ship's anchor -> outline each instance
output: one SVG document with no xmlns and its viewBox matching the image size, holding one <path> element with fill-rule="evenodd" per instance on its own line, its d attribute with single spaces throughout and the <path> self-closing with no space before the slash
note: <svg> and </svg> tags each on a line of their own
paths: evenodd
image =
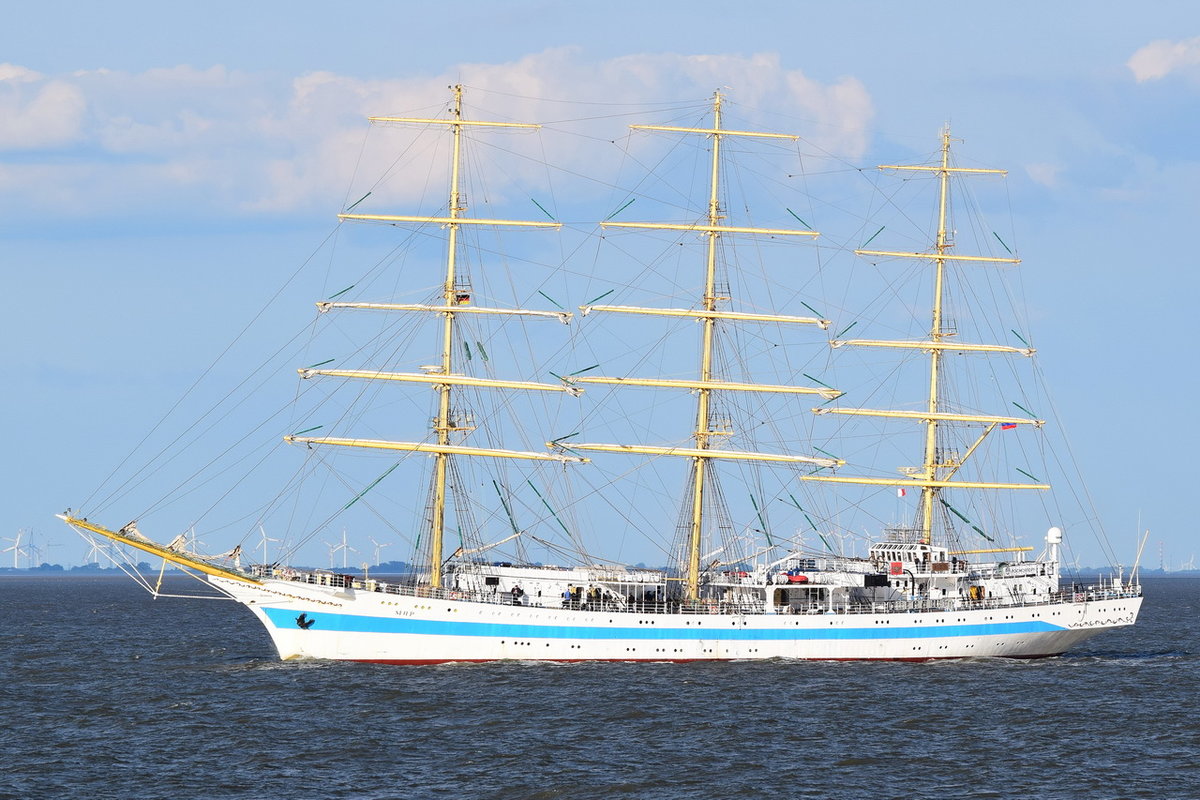
<svg viewBox="0 0 1200 800">
<path fill-rule="evenodd" d="M 298 627 L 305 630 L 310 629 L 315 622 L 315 619 L 309 619 L 306 613 L 301 613 L 295 620 Z"/>
</svg>

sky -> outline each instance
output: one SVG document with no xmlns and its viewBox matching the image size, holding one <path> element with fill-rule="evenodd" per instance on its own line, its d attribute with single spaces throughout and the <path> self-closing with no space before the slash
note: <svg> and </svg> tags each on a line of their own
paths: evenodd
<svg viewBox="0 0 1200 800">
<path fill-rule="evenodd" d="M 1200 10 L 1191 2 L 1104 3 L 816 2 L 611 2 L 600 7 L 564 2 L 458 2 L 450 18 L 443 3 L 363 1 L 347 6 L 307 2 L 119 2 L 86 4 L 50 2 L 9 4 L 0 36 L 0 270 L 6 297 L 0 339 L 7 377 L 0 413 L 6 427 L 0 551 L 20 529 L 32 530 L 46 562 L 80 564 L 87 547 L 52 515 L 85 499 L 245 322 L 282 275 L 296 268 L 330 232 L 360 160 L 364 116 L 445 104 L 446 86 L 459 81 L 485 92 L 492 108 L 518 118 L 530 98 L 641 103 L 702 100 L 718 87 L 750 108 L 771 106 L 805 125 L 804 137 L 863 167 L 929 151 L 942 124 L 951 123 L 973 164 L 1009 168 L 1008 184 L 1047 380 L 1105 527 L 1122 562 L 1131 563 L 1139 530 L 1151 531 L 1143 565 L 1176 569 L 1199 549 L 1184 479 L 1197 442 L 1191 419 L 1196 387 L 1199 282 L 1181 235 L 1196 225 L 1200 105 Z M 1082 546 L 1082 563 L 1099 563 L 1098 553 Z"/>
</svg>

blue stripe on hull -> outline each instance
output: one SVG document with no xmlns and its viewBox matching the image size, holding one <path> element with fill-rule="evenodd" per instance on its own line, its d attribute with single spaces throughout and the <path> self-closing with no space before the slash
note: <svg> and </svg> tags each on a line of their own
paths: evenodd
<svg viewBox="0 0 1200 800">
<path fill-rule="evenodd" d="M 726 628 L 698 626 L 681 628 L 585 626 L 443 621 L 306 612 L 306 621 L 312 621 L 311 630 L 331 632 L 483 637 L 511 639 L 630 640 L 783 641 L 794 640 L 885 639 L 921 639 L 988 636 L 1059 631 L 1065 628 L 1042 621 L 1002 622 L 981 624 L 927 625 L 904 627 L 881 626 L 849 628 L 837 627 L 814 629 L 801 626 L 761 629 L 744 626 Z M 277 628 L 297 628 L 296 611 L 263 606 L 262 610 Z"/>
</svg>

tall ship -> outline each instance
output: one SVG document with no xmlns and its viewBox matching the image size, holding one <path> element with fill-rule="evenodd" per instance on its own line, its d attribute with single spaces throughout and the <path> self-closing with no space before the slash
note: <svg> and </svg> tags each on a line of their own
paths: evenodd
<svg viewBox="0 0 1200 800">
<path fill-rule="evenodd" d="M 593 240 L 624 254 L 652 253 L 575 311 L 559 306 L 545 282 L 512 294 L 539 307 L 491 302 L 478 275 L 500 253 L 480 231 L 535 238 L 561 226 L 539 201 L 537 219 L 477 216 L 467 204 L 468 142 L 532 131 L 537 125 L 467 118 L 461 87 L 454 87 L 452 104 L 443 115 L 371 118 L 375 124 L 437 132 L 443 141 L 448 185 L 435 212 L 409 215 L 345 210 L 340 220 L 437 241 L 445 262 L 435 267 L 424 257 L 385 298 L 351 299 L 341 291 L 318 303 L 318 319 L 346 319 L 344 330 L 375 335 L 346 369 L 325 360 L 299 369 L 301 386 L 324 384 L 351 394 L 353 402 L 334 405 L 332 390 L 313 406 L 345 430 L 325 436 L 321 425 L 296 424 L 282 438 L 294 455 L 322 468 L 341 452 L 387 468 L 372 479 L 326 481 L 319 491 L 338 498 L 327 515 L 275 498 L 239 521 L 242 544 L 217 556 L 202 554 L 195 522 L 155 537 L 146 518 L 106 527 L 89 507 L 59 515 L 70 527 L 117 558 L 162 560 L 248 608 L 264 626 L 280 657 L 410 664 L 520 660 L 696 661 L 742 659 L 909 660 L 1052 656 L 1137 618 L 1143 594 L 1134 570 L 1083 582 L 1066 577 L 1063 526 L 1054 503 L 1008 498 L 1047 497 L 1051 486 L 1027 466 L 992 474 L 1000 456 L 1036 452 L 1037 446 L 1013 444 L 1045 426 L 1025 397 L 1002 406 L 963 376 L 983 365 L 1032 359 L 1035 351 L 1015 328 L 1016 344 L 968 339 L 965 308 L 979 298 L 957 283 L 980 270 L 1014 269 L 1019 261 L 1000 237 L 1001 255 L 958 251 L 951 185 L 1000 170 L 956 166 L 948 128 L 929 164 L 880 166 L 880 180 L 918 180 L 932 191 L 932 239 L 889 250 L 867 246 L 888 238 L 883 225 L 847 257 L 879 273 L 897 265 L 916 287 L 901 292 L 891 280 L 872 302 L 899 306 L 923 327 L 914 339 L 884 314 L 881 339 L 849 337 L 871 325 L 867 317 L 821 314 L 820 286 L 802 275 L 816 233 L 787 207 L 793 225 L 762 225 L 733 205 L 727 187 L 761 177 L 764 162 L 734 171 L 731 158 L 793 147 L 799 136 L 728 128 L 723 95 L 715 94 L 698 124 L 630 126 L 641 137 L 665 140 L 701 160 L 671 219 L 632 221 L 633 195 L 601 224 Z M 330 544 L 330 569 L 298 568 L 268 556 L 267 514 L 289 508 L 291 530 L 278 537 L 294 545 L 341 528 L 340 514 L 372 502 L 381 522 L 370 541 L 397 532 L 414 554 L 402 575 L 348 569 L 349 542 Z M 517 347 L 501 358 L 494 336 L 529 329 L 560 367 L 534 376 L 497 374 L 536 359 Z M 631 535 L 658 543 L 666 566 L 635 565 L 597 551 L 631 549 Z M 784 272 L 739 271 L 749 253 L 781 256 Z M 412 496 L 406 521 L 375 498 L 402 491 Z M 1004 515 L 1031 506 L 1043 521 L 1035 534 Z M 838 364 L 845 356 L 885 376 L 876 386 Z M 624 352 L 588 365 L 595 342 L 623 343 Z M 651 484 L 676 490 L 674 505 L 645 500 Z M 779 380 L 762 383 L 749 368 L 769 363 Z M 875 527 L 859 548 L 845 542 L 863 533 L 860 510 Z M 581 288 L 604 286 L 599 258 Z M 416 465 L 422 481 L 391 477 L 398 467 Z M 313 496 L 313 479 L 292 478 L 292 489 Z M 134 573 L 154 593 L 164 592 L 161 569 L 157 580 Z M 577 530 L 593 525 L 599 544 L 584 543 Z M 432 287 L 423 298 L 407 297 L 407 286 Z M 369 402 L 386 407 L 380 416 L 358 408 Z M 623 441 L 592 435 L 611 427 Z M 409 442 L 389 432 L 417 429 Z"/>
</svg>

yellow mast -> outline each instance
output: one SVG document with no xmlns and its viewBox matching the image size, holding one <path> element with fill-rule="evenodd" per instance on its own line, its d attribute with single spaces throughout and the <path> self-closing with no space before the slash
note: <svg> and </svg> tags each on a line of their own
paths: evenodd
<svg viewBox="0 0 1200 800">
<path fill-rule="evenodd" d="M 452 348 L 457 313 L 551 317 L 567 324 L 573 314 L 519 309 L 486 308 L 459 305 L 456 294 L 458 235 L 461 225 L 552 228 L 562 228 L 559 222 L 472 218 L 463 216 L 466 209 L 460 193 L 460 169 L 462 161 L 462 134 L 465 127 L 538 129 L 540 125 L 462 119 L 462 85 L 455 85 L 451 119 L 371 117 L 370 122 L 450 126 L 453 138 L 448 217 L 364 214 L 339 214 L 339 220 L 440 225 L 447 227 L 448 235 L 445 278 L 440 305 L 414 304 L 323 302 L 317 304 L 321 314 L 336 309 L 358 309 L 430 312 L 443 316 L 441 361 L 435 371 L 423 374 L 389 373 L 376 370 L 299 370 L 302 378 L 323 377 L 395 381 L 432 384 L 438 395 L 438 412 L 432 423 L 437 442 L 400 442 L 352 438 L 285 436 L 284 441 L 301 444 L 430 453 L 435 458 L 430 564 L 431 585 L 441 586 L 448 458 L 452 455 L 461 455 L 560 462 L 587 462 L 586 458 L 555 453 L 517 451 L 452 444 L 451 433 L 464 430 L 453 423 L 452 387 L 456 385 L 510 389 L 564 391 L 576 395 L 583 390 L 570 385 L 489 379 L 453 374 Z M 127 535 L 126 529 L 116 532 L 68 514 L 60 516 L 68 523 L 202 572 L 252 583 L 257 581 L 195 557 L 156 544 L 140 536 Z"/>
<path fill-rule="evenodd" d="M 452 126 L 453 142 L 452 170 L 449 203 L 448 242 L 446 276 L 443 292 L 444 304 L 449 307 L 455 302 L 455 290 L 457 243 L 459 225 L 457 221 L 463 210 L 459 186 L 462 126 L 456 123 Z M 430 583 L 436 588 L 441 586 L 443 540 L 444 540 L 446 476 L 450 454 L 439 450 L 435 453 L 434 476 L 434 499 L 431 524 Z M 434 429 L 439 447 L 449 447 L 451 430 L 451 384 L 447 382 L 439 385 L 438 413 Z M 455 317 L 453 311 L 443 312 L 443 325 L 441 374 L 448 377 L 452 372 L 452 348 Z M 454 88 L 454 120 L 462 121 L 462 86 L 457 84 Z"/>
<path fill-rule="evenodd" d="M 721 139 L 721 93 L 715 92 L 713 106 L 713 126 L 711 156 L 710 194 L 708 206 L 708 225 L 713 229 L 706 232 L 706 271 L 703 307 L 706 312 L 716 311 L 715 275 L 718 233 L 716 229 L 720 219 L 719 195 L 719 162 Z M 692 518 L 689 543 L 686 590 L 688 599 L 698 598 L 705 480 L 708 459 L 702 455 L 694 457 L 693 474 Z M 711 388 L 698 388 L 696 424 L 694 438 L 697 451 L 708 449 L 710 433 L 710 408 Z M 704 382 L 712 381 L 712 345 L 715 317 L 707 316 L 702 318 L 702 334 L 700 380 Z"/>
<path fill-rule="evenodd" d="M 691 389 L 698 395 L 693 436 L 694 447 L 689 448 L 642 445 L 572 444 L 570 449 L 650 455 L 666 455 L 692 458 L 691 520 L 688 535 L 685 585 L 687 599 L 698 599 L 701 568 L 700 562 L 708 463 L 715 458 L 816 464 L 834 467 L 842 462 L 833 459 L 719 450 L 712 449 L 711 397 L 714 391 L 790 392 L 820 394 L 831 399 L 841 394 L 835 390 L 763 385 L 721 381 L 714 377 L 714 335 L 717 319 L 772 321 L 815 324 L 825 329 L 830 321 L 813 318 L 719 311 L 716 275 L 719 238 L 727 234 L 745 234 L 816 237 L 817 232 L 721 225 L 723 217 L 720 205 L 720 173 L 721 141 L 724 136 L 737 136 L 794 140 L 798 137 L 792 135 L 729 130 L 722 127 L 722 94 L 716 91 L 713 98 L 713 123 L 711 128 L 697 128 L 633 125 L 633 129 L 706 135 L 712 138 L 709 193 L 705 224 L 622 222 L 604 222 L 606 227 L 697 232 L 705 237 L 706 247 L 704 292 L 700 309 L 665 309 L 613 306 L 587 306 L 580 309 L 585 314 L 593 310 L 655 315 L 695 317 L 702 326 L 699 376 L 695 381 L 631 378 L 576 377 L 571 382 L 616 384 Z"/>
<path fill-rule="evenodd" d="M 936 273 L 930 339 L 936 343 L 941 343 L 944 336 L 942 321 L 942 309 L 945 256 L 948 246 L 946 231 L 946 215 L 949 177 L 948 166 L 950 139 L 948 125 L 942 132 L 941 169 L 939 173 L 939 218 L 936 245 Z M 936 479 L 939 462 L 937 451 L 937 432 L 940 421 L 934 416 L 938 411 L 938 391 L 943 349 L 934 347 L 930 351 L 930 361 L 928 411 L 931 416 L 925 421 L 926 436 L 923 467 L 925 480 L 932 481 Z M 922 490 L 921 527 L 921 542 L 928 545 L 931 541 L 933 506 L 940 487 L 925 485 Z"/>
<path fill-rule="evenodd" d="M 349 308 L 432 312 L 442 315 L 441 358 L 437 370 L 421 375 L 359 370 L 300 370 L 303 377 L 323 376 L 357 379 L 402 381 L 432 384 L 438 393 L 437 412 L 432 428 L 437 443 L 416 443 L 344 438 L 286 437 L 290 442 L 429 453 L 434 457 L 432 512 L 430 522 L 430 583 L 437 588 L 442 582 L 448 461 L 452 455 L 464 455 L 560 461 L 583 461 L 587 459 L 544 453 L 529 453 L 452 444 L 451 435 L 463 429 L 454 425 L 452 392 L 455 385 L 518 389 L 578 391 L 572 387 L 524 382 L 482 379 L 454 374 L 453 347 L 456 314 L 463 312 L 501 314 L 538 314 L 521 310 L 459 307 L 456 295 L 458 235 L 462 225 L 490 225 L 516 227 L 561 227 L 561 223 L 470 218 L 463 215 L 466 210 L 460 191 L 463 129 L 468 126 L 537 129 L 540 125 L 467 120 L 462 117 L 462 85 L 455 85 L 451 119 L 372 117 L 371 122 L 448 125 L 453 136 L 448 214 L 444 218 L 398 215 L 348 214 L 338 215 L 343 220 L 401 223 L 441 224 L 447 228 L 447 257 L 441 305 L 366 303 L 318 303 L 321 312 L 337 308 Z M 540 314 L 557 317 L 566 323 L 570 315 Z"/>
<path fill-rule="evenodd" d="M 856 250 L 856 254 L 933 260 L 935 266 L 934 285 L 929 341 L 919 342 L 872 340 L 832 341 L 834 347 L 849 345 L 858 346 L 921 349 L 927 351 L 930 359 L 926 409 L 923 413 L 888 410 L 814 408 L 813 412 L 914 419 L 926 425 L 922 467 L 915 476 L 900 478 L 871 478 L 848 476 L 803 476 L 806 480 L 867 485 L 919 486 L 922 492 L 918 524 L 921 542 L 929 545 L 932 537 L 934 506 L 942 490 L 950 487 L 1001 489 L 1048 489 L 1048 485 L 953 481 L 949 480 L 997 424 L 1020 424 L 1043 425 L 1043 420 L 949 413 L 940 410 L 940 381 L 944 352 L 949 351 L 1010 353 L 1031 356 L 1035 350 L 987 344 L 967 344 L 945 341 L 954 334 L 945 329 L 943 311 L 945 270 L 947 260 L 1018 264 L 1020 259 L 961 255 L 951 252 L 953 247 L 948 227 L 949 180 L 952 173 L 1007 174 L 1004 170 L 950 167 L 950 131 L 948 125 L 942 129 L 940 163 L 936 166 L 881 165 L 879 169 L 934 172 L 938 177 L 938 228 L 932 253 Z M 987 422 L 989 426 L 964 457 L 956 460 L 943 459 L 939 452 L 938 431 L 943 422 Z"/>
</svg>

